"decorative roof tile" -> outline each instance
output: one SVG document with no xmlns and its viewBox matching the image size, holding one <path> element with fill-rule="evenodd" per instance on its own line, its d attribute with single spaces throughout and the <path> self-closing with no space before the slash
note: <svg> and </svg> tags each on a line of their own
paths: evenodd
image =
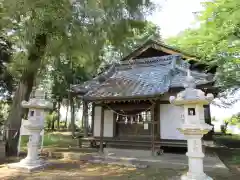
<svg viewBox="0 0 240 180">
<path fill-rule="evenodd" d="M 113 64 L 109 69 L 109 70 L 103 73 L 99 76 L 90 81 L 86 82 L 82 85 L 74 86 L 76 87 L 71 89 L 77 93 L 82 93 L 84 94 L 83 98 L 91 100 L 115 98 L 139 97 L 150 96 L 155 96 L 160 95 L 168 91 L 170 88 L 183 87 L 189 66 L 187 62 L 181 59 L 177 56 L 169 55 L 171 56 L 154 57 L 152 58 L 138 59 L 131 63 L 130 65 L 128 61 L 123 61 L 119 64 Z M 208 80 L 208 75 L 204 73 L 194 72 L 192 70 L 192 75 L 196 80 L 196 85 L 201 85 L 206 84 L 214 80 Z"/>
</svg>

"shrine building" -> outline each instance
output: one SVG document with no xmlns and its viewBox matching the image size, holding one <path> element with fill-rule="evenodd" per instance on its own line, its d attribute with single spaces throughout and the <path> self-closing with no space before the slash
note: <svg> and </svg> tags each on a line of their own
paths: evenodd
<svg viewBox="0 0 240 180">
<path fill-rule="evenodd" d="M 93 141 L 100 144 L 100 150 L 102 151 L 104 146 L 109 147 L 132 149 L 149 149 L 153 152 L 162 146 L 179 147 L 186 147 L 187 145 L 184 135 L 177 130 L 184 120 L 183 113 L 183 107 L 173 106 L 169 101 L 169 96 L 176 96 L 177 93 L 184 89 L 184 85 L 188 70 L 195 79 L 197 89 L 201 89 L 206 93 L 212 93 L 216 96 L 218 91 L 214 86 L 214 74 L 217 67 L 211 68 L 206 65 L 199 62 L 198 58 L 187 54 L 161 43 L 149 39 L 148 41 L 117 63 L 109 64 L 105 70 L 91 80 L 79 85 L 73 85 L 71 89 L 72 94 L 81 99 L 84 103 L 84 111 L 85 137 L 81 140 L 88 141 Z M 204 106 L 203 118 L 207 124 L 211 124 L 210 105 Z M 89 125 L 88 108 L 92 107 L 91 122 Z M 204 136 L 204 140 L 211 140 L 211 133 Z"/>
</svg>

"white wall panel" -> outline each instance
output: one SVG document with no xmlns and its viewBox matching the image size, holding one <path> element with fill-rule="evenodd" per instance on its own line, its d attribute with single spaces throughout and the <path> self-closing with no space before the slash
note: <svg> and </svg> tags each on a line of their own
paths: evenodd
<svg viewBox="0 0 240 180">
<path fill-rule="evenodd" d="M 113 112 L 110 110 L 105 110 L 104 113 L 104 137 L 113 137 Z"/>
<path fill-rule="evenodd" d="M 101 114 L 101 107 L 99 106 L 95 106 L 94 111 L 95 111 L 94 114 L 94 134 L 93 132 L 94 136 L 100 136 L 100 128 Z"/>
<path fill-rule="evenodd" d="M 110 110 L 105 110 L 104 113 L 104 137 L 113 137 L 113 112 Z M 94 110 L 95 110 L 94 119 L 94 136 L 95 136 L 99 137 L 100 135 L 100 131 L 101 115 L 101 108 L 100 106 L 96 106 Z"/>
<path fill-rule="evenodd" d="M 183 122 L 182 118 L 181 117 L 184 112 L 183 109 L 183 107 L 175 106 L 171 104 L 160 104 L 160 138 L 163 139 L 168 139 L 183 140 L 185 139 L 183 134 L 182 134 L 176 129 L 180 127 Z"/>
</svg>

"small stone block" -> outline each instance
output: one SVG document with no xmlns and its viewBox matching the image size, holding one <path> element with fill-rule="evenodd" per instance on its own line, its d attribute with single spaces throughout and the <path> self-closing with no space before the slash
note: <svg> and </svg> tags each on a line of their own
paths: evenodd
<svg viewBox="0 0 240 180">
<path fill-rule="evenodd" d="M 37 171 L 38 170 L 42 170 L 46 167 L 50 165 L 50 163 L 45 162 L 41 164 L 37 165 L 33 165 L 29 166 L 31 165 L 26 165 L 19 162 L 20 163 L 12 163 L 7 165 L 8 168 L 12 169 L 16 169 L 23 170 L 29 172 Z"/>
<path fill-rule="evenodd" d="M 181 180 L 214 180 L 212 178 L 208 176 L 204 173 L 200 174 L 195 174 L 187 173 L 181 176 Z"/>
</svg>

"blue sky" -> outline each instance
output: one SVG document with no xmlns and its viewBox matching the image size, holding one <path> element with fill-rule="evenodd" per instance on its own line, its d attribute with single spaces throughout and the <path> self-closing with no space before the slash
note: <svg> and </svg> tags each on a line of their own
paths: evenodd
<svg viewBox="0 0 240 180">
<path fill-rule="evenodd" d="M 158 25 L 161 29 L 161 34 L 163 38 L 164 39 L 176 35 L 185 29 L 191 27 L 196 26 L 196 23 L 194 13 L 199 11 L 204 10 L 204 8 L 201 3 L 205 1 L 203 0 L 151 0 L 155 3 L 161 7 L 157 10 L 152 15 L 148 17 L 148 21 L 149 20 Z M 216 106 L 211 105 L 211 112 L 212 116 L 214 116 L 218 119 L 223 119 L 230 116 L 235 113 L 240 112 L 240 102 L 238 102 L 231 107 L 226 109 L 224 108 L 220 108 Z"/>
</svg>

